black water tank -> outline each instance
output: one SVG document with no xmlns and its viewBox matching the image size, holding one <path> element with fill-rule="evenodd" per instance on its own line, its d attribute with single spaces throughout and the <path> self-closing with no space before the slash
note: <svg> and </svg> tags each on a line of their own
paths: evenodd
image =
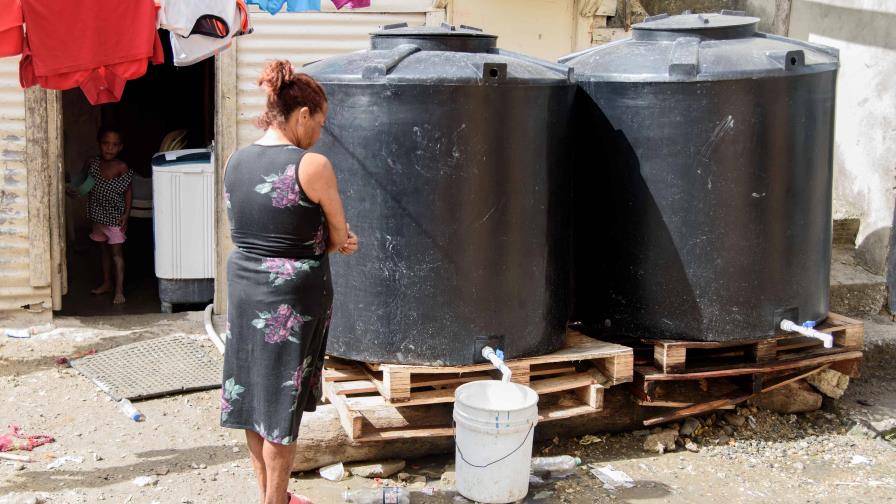
<svg viewBox="0 0 896 504">
<path fill-rule="evenodd" d="M 779 320 L 818 321 L 828 316 L 831 248 L 832 162 L 835 86 L 839 54 L 833 49 L 755 31 L 758 19 L 725 10 L 720 14 L 660 15 L 633 26 L 633 37 L 560 59 L 574 68 L 579 85 L 576 101 L 578 131 L 575 179 L 575 318 L 593 325 L 610 325 L 618 331 L 642 336 L 715 341 L 765 337 L 775 332 Z"/>
<path fill-rule="evenodd" d="M 389 26 L 371 36 L 371 50 L 329 58 L 304 68 L 322 83 L 329 97 L 329 118 L 316 150 L 328 156 L 336 169 L 349 223 L 360 237 L 360 250 L 353 258 L 335 258 L 332 265 L 335 298 L 328 350 L 331 355 L 370 362 L 452 365 L 472 364 L 485 343 L 502 348 L 508 357 L 548 353 L 561 346 L 569 305 L 569 168 L 566 138 L 568 115 L 575 88 L 566 67 L 496 49 L 496 37 L 468 27 L 410 27 Z"/>
</svg>

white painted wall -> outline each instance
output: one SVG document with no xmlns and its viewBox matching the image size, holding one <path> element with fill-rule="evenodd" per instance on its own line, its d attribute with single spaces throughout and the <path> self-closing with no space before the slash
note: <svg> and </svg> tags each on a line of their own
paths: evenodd
<svg viewBox="0 0 896 504">
<path fill-rule="evenodd" d="M 880 274 L 884 272 L 896 198 L 896 101 L 896 0 L 793 0 L 790 21 L 789 37 L 832 46 L 840 49 L 841 67 L 839 75 L 836 114 L 835 143 L 834 219 L 859 218 L 862 223 L 856 241 L 858 261 L 869 270 Z"/>
<path fill-rule="evenodd" d="M 458 25 L 462 24 L 481 28 L 487 32 L 498 36 L 498 47 L 508 50 L 527 54 L 552 61 L 571 52 L 574 48 L 575 26 L 576 19 L 574 9 L 576 2 L 572 0 L 451 0 L 448 4 L 448 15 L 451 23 Z"/>
</svg>

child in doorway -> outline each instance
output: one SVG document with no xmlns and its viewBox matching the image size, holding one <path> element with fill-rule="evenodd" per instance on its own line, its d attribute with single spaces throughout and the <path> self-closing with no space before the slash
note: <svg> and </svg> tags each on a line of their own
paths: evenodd
<svg viewBox="0 0 896 504">
<path fill-rule="evenodd" d="M 112 128 L 102 127 L 97 135 L 101 155 L 85 162 L 87 178 L 77 191 L 88 196 L 88 215 L 92 225 L 91 239 L 99 243 L 102 249 L 103 284 L 91 291 L 95 296 L 113 291 L 112 272 L 114 264 L 114 294 L 113 303 L 120 304 L 125 302 L 123 291 L 125 264 L 123 253 L 123 248 L 132 201 L 132 188 L 131 184 L 133 173 L 118 157 L 123 148 L 121 133 Z"/>
</svg>

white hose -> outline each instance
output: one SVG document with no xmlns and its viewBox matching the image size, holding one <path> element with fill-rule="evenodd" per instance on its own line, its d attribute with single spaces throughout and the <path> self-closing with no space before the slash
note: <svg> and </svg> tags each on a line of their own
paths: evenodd
<svg viewBox="0 0 896 504">
<path fill-rule="evenodd" d="M 209 338 L 222 355 L 225 351 L 225 344 L 215 329 L 212 320 L 212 313 L 214 305 L 210 303 L 204 311 L 204 325 Z"/>
<path fill-rule="evenodd" d="M 502 382 L 509 382 L 511 378 L 511 371 L 504 362 L 491 347 L 485 346 L 481 351 L 482 356 L 490 361 L 502 374 Z"/>
<path fill-rule="evenodd" d="M 780 324 L 781 329 L 788 332 L 795 332 L 803 335 L 821 340 L 823 343 L 825 348 L 833 348 L 833 336 L 830 334 L 815 330 L 815 329 L 799 325 L 787 319 L 783 319 Z"/>
</svg>

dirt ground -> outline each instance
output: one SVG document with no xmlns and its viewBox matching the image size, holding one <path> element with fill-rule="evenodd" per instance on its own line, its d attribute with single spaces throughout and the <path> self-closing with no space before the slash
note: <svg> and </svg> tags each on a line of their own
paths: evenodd
<svg viewBox="0 0 896 504">
<path fill-rule="evenodd" d="M 29 433 L 53 435 L 57 442 L 34 449 L 32 463 L 0 462 L 0 504 L 36 503 L 251 503 L 256 502 L 256 486 L 240 433 L 218 427 L 219 391 L 193 393 L 136 403 L 147 419 L 138 424 L 123 416 L 106 395 L 72 369 L 55 364 L 54 358 L 89 349 L 101 350 L 135 341 L 178 333 L 204 338 L 200 312 L 176 315 L 111 318 L 60 318 L 55 331 L 23 340 L 0 337 L 0 427 L 15 423 Z M 862 378 L 853 381 L 843 400 L 826 400 L 823 409 L 809 414 L 783 415 L 747 408 L 738 411 L 745 420 L 742 427 L 722 421 L 719 413 L 691 447 L 695 452 L 681 449 L 661 455 L 643 450 L 646 432 L 560 440 L 535 447 L 545 455 L 570 454 L 581 456 L 584 463 L 573 476 L 532 485 L 527 501 L 576 503 L 613 502 L 653 503 L 716 502 L 896 502 L 896 445 L 851 427 L 860 419 L 881 432 L 896 427 L 896 390 L 892 377 L 896 368 L 896 324 L 881 316 L 866 320 L 866 364 Z M 375 486 L 373 481 L 355 477 L 334 484 L 313 473 L 294 476 L 289 488 L 320 503 L 340 503 L 342 490 Z M 454 460 L 444 456 L 408 461 L 407 473 L 427 476 L 427 485 L 441 490 L 434 496 L 414 493 L 411 502 L 466 502 L 463 498 L 443 489 L 439 480 Z M 633 488 L 608 490 L 589 470 L 608 465 L 624 472 L 634 480 Z M 54 469 L 46 466 L 65 457 L 77 457 Z M 138 487 L 135 478 L 149 476 L 152 483 Z"/>
</svg>

